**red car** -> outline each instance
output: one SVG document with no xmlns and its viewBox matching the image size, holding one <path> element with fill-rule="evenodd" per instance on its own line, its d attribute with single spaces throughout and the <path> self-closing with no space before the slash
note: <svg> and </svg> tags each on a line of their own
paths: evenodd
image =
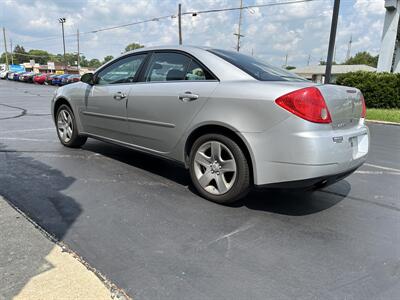
<svg viewBox="0 0 400 300">
<path fill-rule="evenodd" d="M 33 82 L 39 84 L 44 84 L 49 76 L 54 74 L 48 74 L 44 73 L 42 74 L 37 75 L 33 78 Z"/>
</svg>

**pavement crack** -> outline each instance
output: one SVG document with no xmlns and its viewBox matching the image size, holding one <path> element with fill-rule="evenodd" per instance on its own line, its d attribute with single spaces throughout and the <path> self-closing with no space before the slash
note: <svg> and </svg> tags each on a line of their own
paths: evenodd
<svg viewBox="0 0 400 300">
<path fill-rule="evenodd" d="M 18 107 L 5 104 L 1 103 L 0 104 L 1 105 L 7 107 L 16 109 L 21 110 L 21 113 L 15 116 L 0 118 L 0 120 L 4 120 L 13 119 L 17 118 L 22 117 L 25 115 L 26 115 L 27 111 L 26 109 Z"/>
</svg>

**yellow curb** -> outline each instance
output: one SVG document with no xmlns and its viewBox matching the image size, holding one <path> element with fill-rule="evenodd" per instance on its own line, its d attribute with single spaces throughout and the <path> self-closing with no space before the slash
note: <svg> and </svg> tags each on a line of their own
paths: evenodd
<svg viewBox="0 0 400 300">
<path fill-rule="evenodd" d="M 12 298 L 18 300 L 73 300 L 77 299 L 94 300 L 112 300 L 110 292 L 99 278 L 94 273 L 89 270 L 69 253 L 63 251 L 59 245 L 55 245 L 51 252 L 46 257 L 46 262 L 40 269 L 44 271 L 30 279 L 18 295 Z"/>
</svg>

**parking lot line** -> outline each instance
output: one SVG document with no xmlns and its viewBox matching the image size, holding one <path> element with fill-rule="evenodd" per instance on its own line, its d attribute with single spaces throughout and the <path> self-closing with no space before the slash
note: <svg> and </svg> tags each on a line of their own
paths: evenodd
<svg viewBox="0 0 400 300">
<path fill-rule="evenodd" d="M 364 163 L 364 166 L 367 166 L 376 168 L 384 170 L 392 171 L 396 172 L 400 172 L 400 169 L 393 168 L 381 166 L 373 164 L 368 163 Z"/>
</svg>

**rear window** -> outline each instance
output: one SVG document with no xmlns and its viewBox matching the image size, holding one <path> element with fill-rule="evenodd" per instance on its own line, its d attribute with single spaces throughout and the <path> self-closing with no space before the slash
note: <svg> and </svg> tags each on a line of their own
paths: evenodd
<svg viewBox="0 0 400 300">
<path fill-rule="evenodd" d="M 208 51 L 220 57 L 244 71 L 255 78 L 261 81 L 307 81 L 307 80 L 297 75 L 287 71 L 281 68 L 275 67 L 271 65 L 256 59 L 253 57 L 236 52 L 232 51 L 216 49 L 210 49 Z"/>
</svg>

